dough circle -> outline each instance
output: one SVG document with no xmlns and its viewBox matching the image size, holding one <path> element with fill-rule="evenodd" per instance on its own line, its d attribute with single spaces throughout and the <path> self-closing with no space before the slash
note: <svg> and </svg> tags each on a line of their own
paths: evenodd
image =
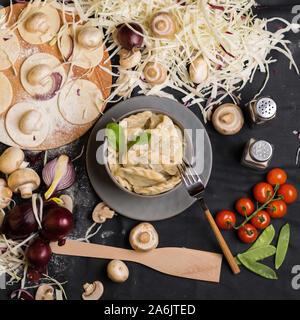
<svg viewBox="0 0 300 320">
<path fill-rule="evenodd" d="M 37 6 L 35 3 L 27 5 L 30 7 L 23 10 L 18 19 L 23 19 L 18 28 L 20 34 L 23 39 L 27 42 L 31 44 L 42 44 L 50 41 L 56 35 L 60 28 L 61 20 L 60 22 L 60 17 L 58 12 L 55 8 L 50 5 L 45 5 L 41 4 Z M 49 28 L 46 33 L 42 34 L 41 32 L 29 32 L 26 28 L 26 23 L 28 18 L 33 14 L 38 13 L 36 12 L 43 13 L 47 16 L 48 25 L 49 23 Z"/>
<path fill-rule="evenodd" d="M 7 132 L 12 140 L 16 143 L 22 147 L 29 148 L 37 147 L 47 138 L 49 130 L 49 122 L 47 121 L 47 117 L 43 111 L 40 107 L 34 104 L 34 102 L 22 102 L 16 104 L 12 107 L 11 107 L 6 116 L 5 123 L 6 128 Z M 30 110 L 35 110 L 41 113 L 42 117 L 43 125 L 41 126 L 41 130 L 28 135 L 21 132 L 19 128 L 19 124 L 22 116 Z"/>
<path fill-rule="evenodd" d="M 6 76 L 2 73 L 0 71 L 0 115 L 6 111 L 11 104 L 13 96 L 13 90 L 10 82 Z"/>
<path fill-rule="evenodd" d="M 19 56 L 21 48 L 20 47 L 19 41 L 17 37 L 14 32 L 11 32 L 7 33 L 7 30 L 0 30 L 0 70 L 4 70 L 9 68 L 15 63 Z"/>
<path fill-rule="evenodd" d="M 69 27 L 69 28 L 65 30 L 61 38 L 61 43 L 60 50 L 63 57 L 67 58 L 71 51 L 72 46 L 72 42 L 70 36 L 73 38 L 74 43 L 74 50 L 72 55 L 70 59 L 73 63 L 75 65 L 82 68 L 87 69 L 97 66 L 102 61 L 104 53 L 103 46 L 101 45 L 95 49 L 88 49 L 83 47 L 77 42 L 77 38 L 78 34 L 85 26 L 77 26 L 75 30 L 75 36 L 74 33 L 73 27 Z"/>
<path fill-rule="evenodd" d="M 45 94 L 51 91 L 53 85 L 53 81 L 48 81 L 45 86 L 39 85 L 33 85 L 28 82 L 27 77 L 30 70 L 34 67 L 41 64 L 45 64 L 51 68 L 54 72 L 58 72 L 62 75 L 63 79 L 61 87 L 63 85 L 66 74 L 65 70 L 58 59 L 54 56 L 50 54 L 46 53 L 36 53 L 26 59 L 21 67 L 20 72 L 20 79 L 23 86 L 26 91 L 33 97 L 38 94 Z"/>
<path fill-rule="evenodd" d="M 78 79 L 65 85 L 61 91 L 59 95 L 58 100 L 59 109 L 61 113 L 65 120 L 72 124 L 77 125 L 81 125 L 86 124 L 96 119 L 102 111 L 103 103 L 103 97 L 101 92 L 99 88 L 92 82 L 87 80 L 82 79 Z"/>
</svg>

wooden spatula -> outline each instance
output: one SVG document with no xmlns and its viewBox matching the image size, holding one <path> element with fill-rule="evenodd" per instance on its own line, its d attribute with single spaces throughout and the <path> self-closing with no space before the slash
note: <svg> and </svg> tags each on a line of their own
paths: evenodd
<svg viewBox="0 0 300 320">
<path fill-rule="evenodd" d="M 86 243 L 73 240 L 67 240 L 64 246 L 58 246 L 57 243 L 51 243 L 51 250 L 56 254 L 107 259 L 117 259 L 126 261 L 130 261 L 142 264 L 163 273 L 174 276 L 198 280 L 202 280 L 214 282 L 219 282 L 221 269 L 222 255 L 220 254 L 192 249 L 171 247 L 155 249 L 149 252 L 138 252 L 131 250 L 95 244 Z"/>
</svg>

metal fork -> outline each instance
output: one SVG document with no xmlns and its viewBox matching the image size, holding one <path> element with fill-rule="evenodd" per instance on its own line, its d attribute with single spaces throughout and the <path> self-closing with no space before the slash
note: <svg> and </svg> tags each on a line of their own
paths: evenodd
<svg viewBox="0 0 300 320">
<path fill-rule="evenodd" d="M 235 260 L 216 223 L 209 210 L 205 202 L 204 198 L 205 188 L 203 183 L 200 177 L 188 160 L 184 160 L 183 163 L 177 166 L 182 179 L 187 189 L 188 193 L 199 201 L 202 208 L 214 233 L 223 252 L 234 274 L 237 274 L 241 271 Z"/>
</svg>

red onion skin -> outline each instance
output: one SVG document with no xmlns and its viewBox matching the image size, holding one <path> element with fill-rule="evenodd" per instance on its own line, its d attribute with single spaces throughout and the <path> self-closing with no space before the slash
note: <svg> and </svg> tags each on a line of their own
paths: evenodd
<svg viewBox="0 0 300 320">
<path fill-rule="evenodd" d="M 56 94 L 56 92 L 60 89 L 62 82 L 63 77 L 62 76 L 60 73 L 56 72 L 55 72 L 51 74 L 51 75 L 53 79 L 53 86 L 50 92 L 49 92 L 45 94 L 38 94 L 33 97 L 37 100 L 44 101 L 52 99 Z"/>
<path fill-rule="evenodd" d="M 130 50 L 135 47 L 139 49 L 142 45 L 143 41 L 143 37 L 135 32 L 126 25 L 124 24 L 119 27 L 117 34 L 117 39 L 120 45 L 124 48 L 128 50 Z M 142 34 L 143 34 L 143 29 L 138 24 L 134 23 L 129 23 L 130 26 L 138 32 Z"/>
<path fill-rule="evenodd" d="M 16 240 L 27 238 L 27 237 L 38 229 L 38 225 L 34 216 L 32 208 L 32 202 L 24 202 L 14 207 L 8 214 L 6 214 L 2 225 L 1 232 L 7 237 Z"/>
<path fill-rule="evenodd" d="M 52 241 L 57 241 L 62 240 L 66 236 L 72 232 L 74 224 L 73 216 L 71 212 L 65 208 L 52 204 L 45 209 L 42 221 L 42 234 L 45 239 Z"/>
<path fill-rule="evenodd" d="M 19 300 L 35 300 L 35 299 L 27 290 L 23 289 L 17 289 L 13 291 L 10 296 L 11 299 L 15 299 L 19 294 L 20 292 L 20 296 Z"/>
<path fill-rule="evenodd" d="M 26 260 L 29 265 L 35 268 L 40 269 L 45 267 L 49 262 L 51 258 L 52 254 L 52 252 L 48 242 L 40 238 L 37 238 L 30 244 L 26 251 Z"/>
</svg>

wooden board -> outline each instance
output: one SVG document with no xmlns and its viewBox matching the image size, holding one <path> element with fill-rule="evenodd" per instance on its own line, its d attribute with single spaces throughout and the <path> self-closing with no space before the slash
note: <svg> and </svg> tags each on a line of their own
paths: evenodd
<svg viewBox="0 0 300 320">
<path fill-rule="evenodd" d="M 72 125 L 63 118 L 59 111 L 57 103 L 57 94 L 56 97 L 47 102 L 56 109 L 55 114 L 56 115 L 54 123 L 51 123 L 49 134 L 45 141 L 38 147 L 27 149 L 28 150 L 47 150 L 61 147 L 74 141 L 86 133 L 94 124 L 97 120 L 84 125 Z M 14 65 L 18 75 L 15 75 L 12 68 L 2 71 L 8 78 L 12 85 L 14 93 L 12 103 L 10 107 L 17 103 L 32 100 L 32 97 L 24 90 L 20 81 L 19 73 L 21 66 L 26 59 L 33 54 L 40 52 L 48 53 L 53 55 L 63 62 L 63 60 L 56 44 L 51 47 L 48 43 L 40 45 L 33 45 L 24 41 L 17 30 L 14 31 L 19 40 L 21 51 L 18 59 Z M 110 87 L 112 83 L 112 76 L 97 66 L 92 74 L 83 78 L 95 83 L 101 91 L 104 99 L 108 97 L 110 93 Z M 5 118 L 7 111 L 0 116 L 0 142 L 1 142 L 10 146 L 16 146 L 16 145 L 9 136 L 5 128 Z M 9 23 L 10 26 L 15 23 L 26 4 L 13 4 L 13 14 Z M 108 61 L 109 55 L 104 48 L 104 54 L 101 65 L 110 70 L 111 70 L 111 65 L 109 59 Z M 88 71 L 75 66 L 73 69 L 74 75 L 77 77 Z M 8 7 L 4 9 L 8 14 L 10 9 L 9 7 Z M 67 73 L 69 66 L 64 66 Z M 67 17 L 67 20 L 71 21 L 71 17 Z M 59 11 L 60 15 L 63 14 Z M 105 107 L 103 105 L 103 111 Z"/>
</svg>

